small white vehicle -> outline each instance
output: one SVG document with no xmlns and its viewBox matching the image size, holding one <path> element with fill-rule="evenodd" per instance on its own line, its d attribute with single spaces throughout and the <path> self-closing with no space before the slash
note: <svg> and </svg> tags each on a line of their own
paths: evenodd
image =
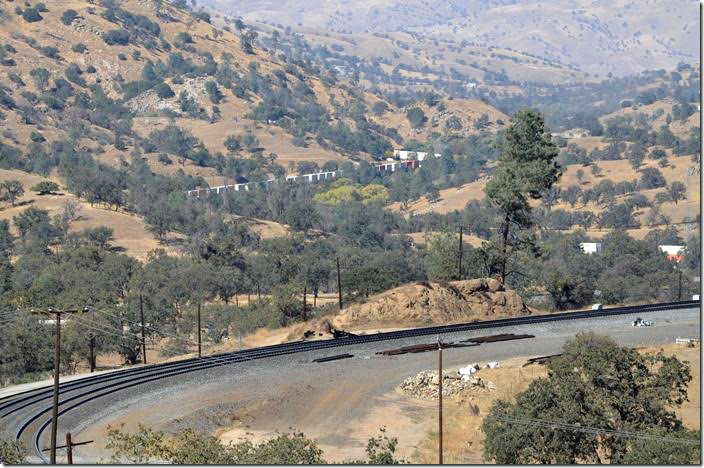
<svg viewBox="0 0 704 468">
<path fill-rule="evenodd" d="M 603 310 L 603 304 L 599 303 L 592 305 L 591 310 Z"/>
<path fill-rule="evenodd" d="M 654 325 L 654 321 L 642 319 L 638 317 L 632 322 L 632 326 L 637 327 L 641 327 L 645 326 L 646 327 Z"/>
</svg>

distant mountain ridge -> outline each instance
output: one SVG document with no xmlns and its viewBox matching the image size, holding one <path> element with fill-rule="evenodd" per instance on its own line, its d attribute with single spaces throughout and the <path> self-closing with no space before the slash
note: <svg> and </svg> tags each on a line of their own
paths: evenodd
<svg viewBox="0 0 704 468">
<path fill-rule="evenodd" d="M 504 48 L 510 48 L 567 64 L 574 64 L 581 70 L 603 77 L 610 73 L 619 77 L 648 69 L 673 68 L 679 61 L 696 62 L 699 55 L 699 21 L 698 2 L 691 0 L 673 2 L 666 0 L 616 0 L 612 1 L 566 0 L 410 0 L 406 1 L 366 0 L 351 2 L 344 0 L 311 0 L 303 2 L 295 0 L 268 1 L 256 0 L 200 0 L 199 4 L 209 6 L 225 14 L 239 16 L 249 21 L 276 23 L 294 28 L 310 28 L 352 34 L 365 33 L 388 33 L 402 31 L 421 34 L 429 39 L 464 41 Z"/>
</svg>

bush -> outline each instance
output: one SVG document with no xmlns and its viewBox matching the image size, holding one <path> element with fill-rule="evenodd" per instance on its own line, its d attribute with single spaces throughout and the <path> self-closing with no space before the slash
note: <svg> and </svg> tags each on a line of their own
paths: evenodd
<svg viewBox="0 0 704 468">
<path fill-rule="evenodd" d="M 86 51 L 87 50 L 87 46 L 86 45 L 82 43 L 79 43 L 72 46 L 72 51 L 79 53 L 82 53 Z"/>
<path fill-rule="evenodd" d="M 175 96 L 175 94 L 171 88 L 167 84 L 162 82 L 162 83 L 157 84 L 154 89 L 158 97 L 162 99 L 166 99 L 171 98 Z"/>
<path fill-rule="evenodd" d="M 25 9 L 22 14 L 23 19 L 27 22 L 30 23 L 41 21 L 43 18 L 39 13 L 39 11 L 35 8 L 30 7 L 30 8 Z"/>
<path fill-rule="evenodd" d="M 158 157 L 158 161 L 165 165 L 169 165 L 173 164 L 172 160 L 168 157 L 168 155 L 164 153 L 160 153 Z"/>
<path fill-rule="evenodd" d="M 26 464 L 27 451 L 20 441 L 12 440 L 0 439 L 0 463 L 7 465 L 11 465 Z"/>
<path fill-rule="evenodd" d="M 83 73 L 78 65 L 72 62 L 65 70 L 65 75 L 67 79 L 81 86 L 85 87 L 87 84 L 85 80 L 81 75 Z"/>
<path fill-rule="evenodd" d="M 654 168 L 646 168 L 641 171 L 641 176 L 639 182 L 641 188 L 646 189 L 650 189 L 664 187 L 666 186 L 666 180 L 662 174 L 658 169 Z"/>
<path fill-rule="evenodd" d="M 93 65 L 89 65 L 86 69 L 86 72 L 90 74 L 96 73 L 97 70 L 96 69 Z"/>
<path fill-rule="evenodd" d="M 49 58 L 55 59 L 59 58 L 58 50 L 56 47 L 48 46 L 44 46 L 40 48 L 40 52 L 44 55 Z"/>
<path fill-rule="evenodd" d="M 31 190 L 38 193 L 38 195 L 45 195 L 50 194 L 59 190 L 59 186 L 55 182 L 49 181 L 42 181 L 33 186 Z"/>
<path fill-rule="evenodd" d="M 116 30 L 111 30 L 104 34 L 103 39 L 106 44 L 111 45 L 129 45 L 129 36 L 128 32 L 120 29 Z"/>
<path fill-rule="evenodd" d="M 39 132 L 33 131 L 31 134 L 30 138 L 33 142 L 42 143 L 46 141 L 45 137 Z"/>
<path fill-rule="evenodd" d="M 68 9 L 62 14 L 61 18 L 61 22 L 66 25 L 70 25 L 75 18 L 78 17 L 78 13 L 74 10 L 72 9 Z"/>
<path fill-rule="evenodd" d="M 38 11 L 43 12 L 48 12 L 48 9 L 45 4 L 46 3 L 40 2 L 38 3 L 37 3 L 35 7 Z"/>
<path fill-rule="evenodd" d="M 406 115 L 413 129 L 418 129 L 424 126 L 427 120 L 427 118 L 422 110 L 422 109 L 415 107 L 408 110 Z"/>
<path fill-rule="evenodd" d="M 118 55 L 118 59 L 122 61 L 126 61 L 127 59 L 126 55 L 123 53 L 119 53 Z"/>
</svg>

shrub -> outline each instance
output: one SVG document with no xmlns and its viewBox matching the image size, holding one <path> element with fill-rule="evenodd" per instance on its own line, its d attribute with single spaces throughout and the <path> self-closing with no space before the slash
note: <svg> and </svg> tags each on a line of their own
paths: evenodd
<svg viewBox="0 0 704 468">
<path fill-rule="evenodd" d="M 129 45 L 129 35 L 126 31 L 119 29 L 115 30 L 111 30 L 104 34 L 103 39 L 106 44 L 111 45 Z"/>
<path fill-rule="evenodd" d="M 172 160 L 170 159 L 168 155 L 164 153 L 160 153 L 158 157 L 158 161 L 165 165 L 169 165 L 173 164 Z"/>
<path fill-rule="evenodd" d="M 61 18 L 61 22 L 67 26 L 71 24 L 72 22 L 78 15 L 76 11 L 72 9 L 68 9 L 62 14 Z"/>
<path fill-rule="evenodd" d="M 50 194 L 59 190 L 59 186 L 55 182 L 49 181 L 42 181 L 33 186 L 31 190 L 38 193 L 38 195 L 45 195 Z"/>
<path fill-rule="evenodd" d="M 17 73 L 12 72 L 8 74 L 8 78 L 13 82 L 17 84 L 18 86 L 23 87 L 25 86 L 25 83 Z"/>
<path fill-rule="evenodd" d="M 656 188 L 665 187 L 666 183 L 666 180 L 662 174 L 658 169 L 652 168 L 646 168 L 641 171 L 641 177 L 639 182 L 642 189 L 651 189 Z"/>
<path fill-rule="evenodd" d="M 177 39 L 181 42 L 185 44 L 189 44 L 194 42 L 191 35 L 189 33 L 185 32 L 179 32 L 177 36 Z"/>
<path fill-rule="evenodd" d="M 85 87 L 87 84 L 84 78 L 81 76 L 83 72 L 77 64 L 72 63 L 65 69 L 65 74 L 68 80 L 77 84 L 80 86 Z"/>
<path fill-rule="evenodd" d="M 58 50 L 56 47 L 48 46 L 44 46 L 40 48 L 40 52 L 44 55 L 49 58 L 55 59 L 59 58 Z"/>
<path fill-rule="evenodd" d="M 119 53 L 118 55 L 118 59 L 122 61 L 126 61 L 127 59 L 126 55 L 123 53 Z"/>
<path fill-rule="evenodd" d="M 407 111 L 406 115 L 411 125 L 414 129 L 418 129 L 422 127 L 427 122 L 427 118 L 421 108 L 415 107 Z"/>
<path fill-rule="evenodd" d="M 41 21 L 43 18 L 39 13 L 39 11 L 35 8 L 30 7 L 30 8 L 25 9 L 22 14 L 23 19 L 27 22 L 30 23 Z"/>
<path fill-rule="evenodd" d="M 48 8 L 47 8 L 45 3 L 41 2 L 40 2 L 36 4 L 35 8 L 40 12 L 48 12 Z"/>
<path fill-rule="evenodd" d="M 654 149 L 651 153 L 650 157 L 653 159 L 662 159 L 667 157 L 667 156 L 666 152 L 662 149 Z"/>
<path fill-rule="evenodd" d="M 26 457 L 28 456 L 27 451 L 20 441 L 5 439 L 0 439 L 0 463 L 11 465 L 22 464 L 27 463 Z"/>
<path fill-rule="evenodd" d="M 155 86 L 155 91 L 158 97 L 162 99 L 167 99 L 175 96 L 175 94 L 171 88 L 167 84 L 162 82 Z"/>
<path fill-rule="evenodd" d="M 30 139 L 34 142 L 41 143 L 46 141 L 45 137 L 39 132 L 33 131 L 31 134 Z"/>
<path fill-rule="evenodd" d="M 96 69 L 93 65 L 89 65 L 86 69 L 86 72 L 90 74 L 96 73 L 97 70 Z"/>
<path fill-rule="evenodd" d="M 82 43 L 79 43 L 72 46 L 72 49 L 74 52 L 81 53 L 85 52 L 87 50 L 87 46 L 86 45 Z"/>
<path fill-rule="evenodd" d="M 209 95 L 209 97 L 212 103 L 217 104 L 222 100 L 224 96 L 220 91 L 215 81 L 209 81 L 205 83 L 205 88 Z"/>
</svg>

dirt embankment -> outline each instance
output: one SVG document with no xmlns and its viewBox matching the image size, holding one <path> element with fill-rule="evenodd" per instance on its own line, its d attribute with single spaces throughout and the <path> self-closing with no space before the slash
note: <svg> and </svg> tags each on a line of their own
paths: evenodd
<svg viewBox="0 0 704 468">
<path fill-rule="evenodd" d="M 337 316 L 334 323 L 341 325 L 395 324 L 400 323 L 410 326 L 430 324 L 442 324 L 525 315 L 532 313 L 515 291 L 505 289 L 499 281 L 491 278 L 481 278 L 447 283 L 435 283 L 423 282 L 399 287 L 372 297 L 365 303 L 349 307 Z"/>
<path fill-rule="evenodd" d="M 305 339 L 323 339 L 332 338 L 334 329 L 366 333 L 383 330 L 439 324 L 459 323 L 525 315 L 531 314 L 531 310 L 527 307 L 518 293 L 512 290 L 506 290 L 498 280 L 487 278 L 475 279 L 440 283 L 434 282 L 422 282 L 404 285 L 370 297 L 367 301 L 361 304 L 353 304 L 334 316 L 320 318 L 290 327 L 286 341 Z"/>
</svg>

